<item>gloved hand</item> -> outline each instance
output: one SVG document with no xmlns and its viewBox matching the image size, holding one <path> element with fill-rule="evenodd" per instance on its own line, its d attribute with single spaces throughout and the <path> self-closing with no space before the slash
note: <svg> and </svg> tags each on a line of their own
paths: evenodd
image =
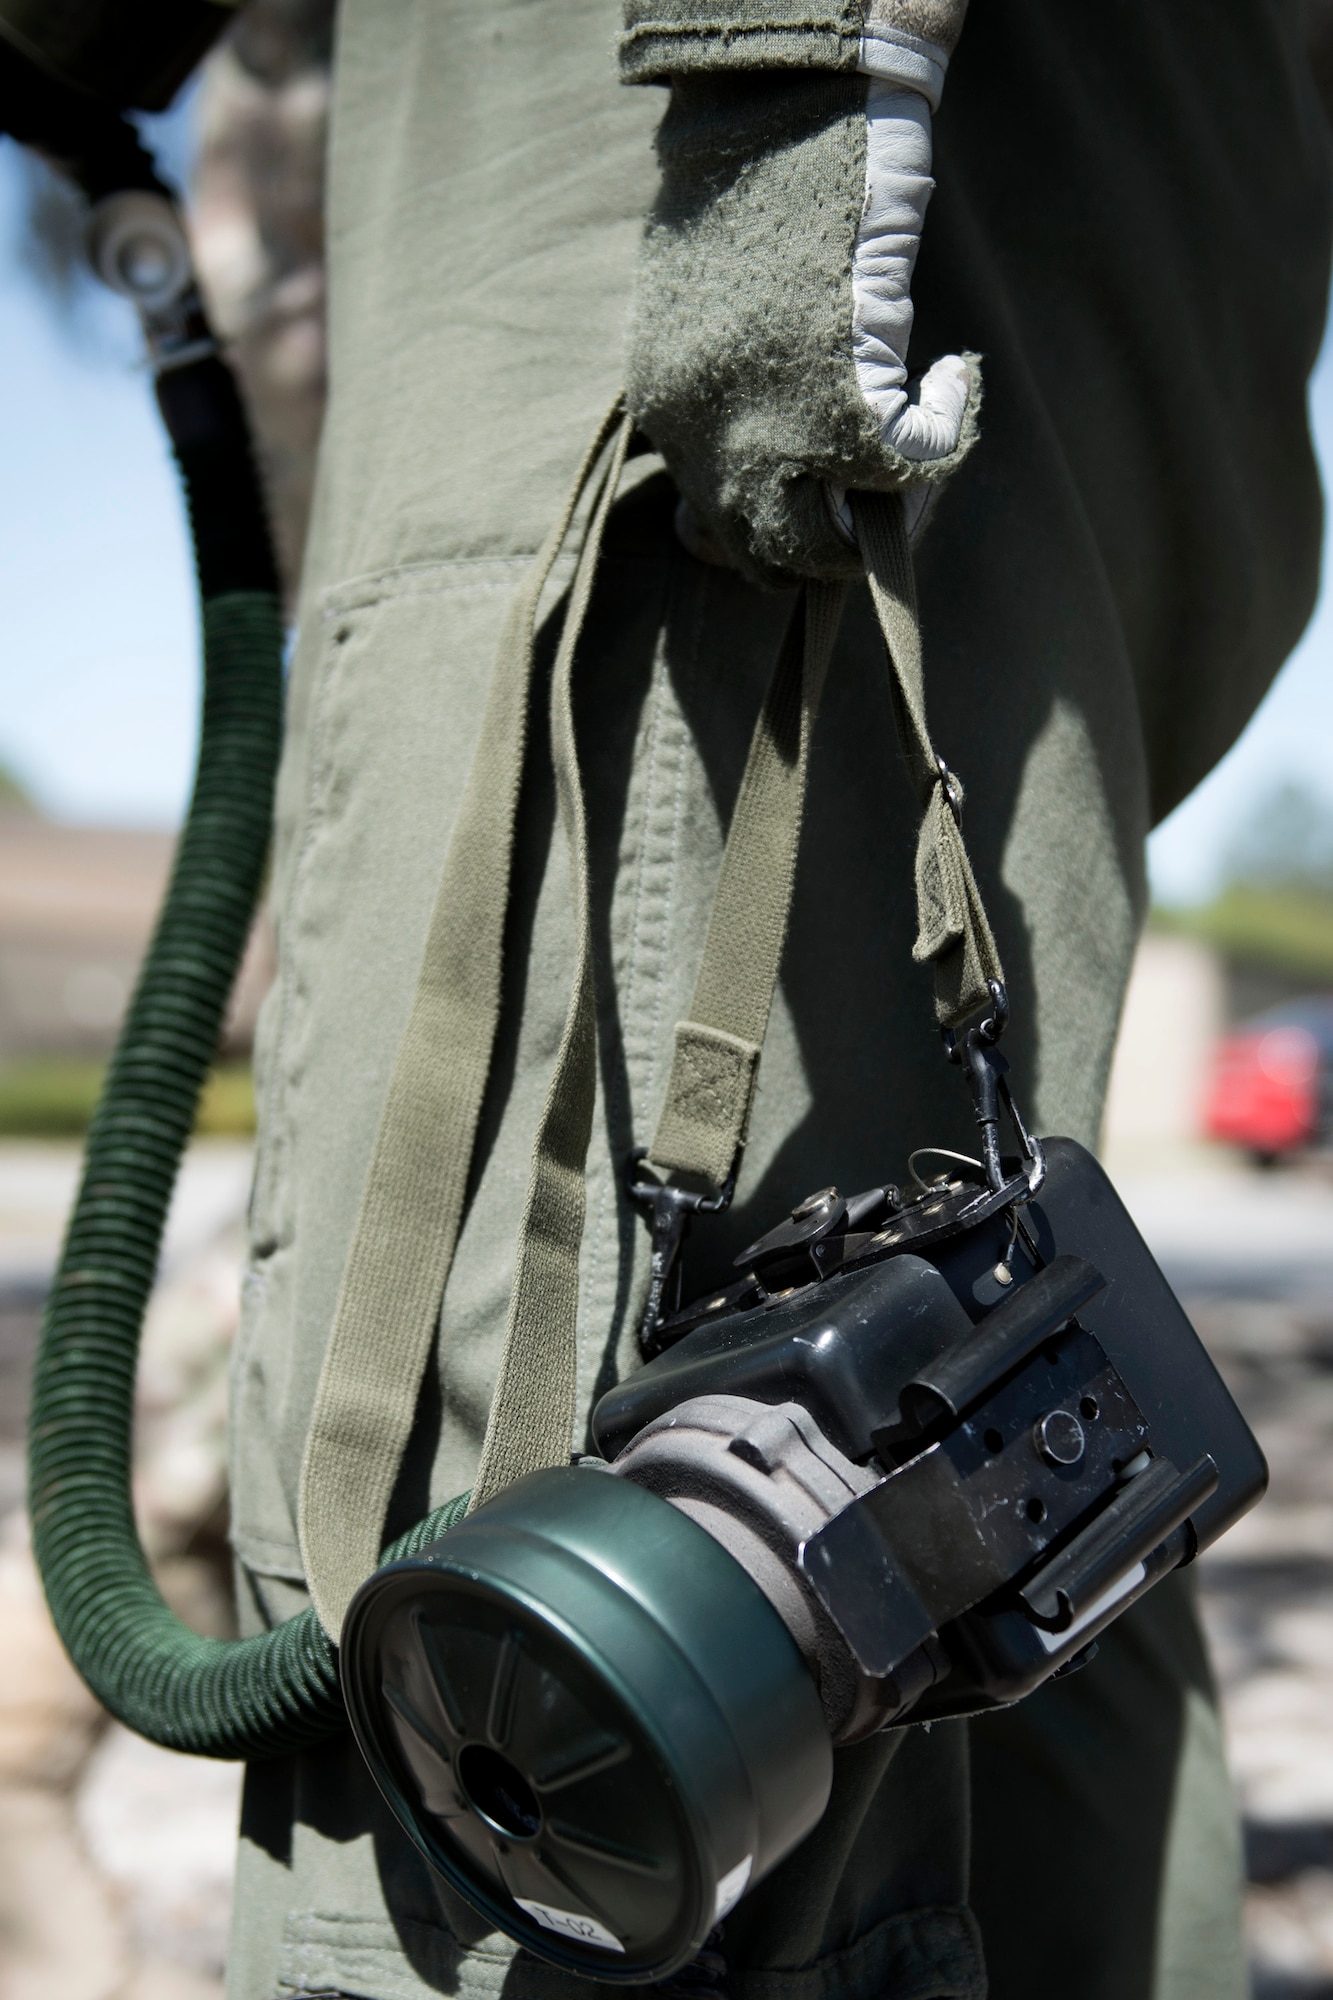
<svg viewBox="0 0 1333 2000">
<path fill-rule="evenodd" d="M 641 249 L 626 384 L 631 412 L 672 471 L 688 507 L 684 532 L 761 583 L 781 584 L 801 575 L 828 578 L 860 575 L 845 492 L 898 488 L 919 496 L 948 475 L 974 441 L 981 384 L 976 357 L 953 355 L 935 361 L 916 382 L 908 377 L 912 273 L 931 190 L 931 107 L 944 67 L 911 58 L 889 63 L 914 79 L 817 69 L 692 68 L 676 74 L 657 142 L 663 179 Z"/>
</svg>

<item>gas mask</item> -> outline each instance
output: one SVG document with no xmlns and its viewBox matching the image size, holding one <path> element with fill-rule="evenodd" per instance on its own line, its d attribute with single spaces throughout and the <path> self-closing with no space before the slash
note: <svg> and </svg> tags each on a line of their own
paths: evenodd
<svg viewBox="0 0 1333 2000">
<path fill-rule="evenodd" d="M 737 1281 L 682 1308 L 671 1296 L 678 1258 L 661 1259 L 645 1336 L 656 1357 L 599 1401 L 592 1426 L 601 1457 L 529 1475 L 417 1556 L 377 1572 L 354 1599 L 342 1638 L 342 1682 L 355 1735 L 386 1799 L 429 1863 L 492 1922 L 542 1958 L 603 1981 L 660 1979 L 698 1950 L 717 1921 L 814 1828 L 828 1802 L 834 1750 L 881 1730 L 1003 1707 L 1089 1659 L 1101 1631 L 1170 1570 L 1190 1561 L 1263 1493 L 1267 1470 L 1256 1443 L 1130 1217 L 1094 1158 L 1072 1140 L 1032 1141 L 1014 1114 L 1020 1154 L 1001 1157 L 997 1125 L 1009 1102 L 990 1018 L 958 1047 L 979 1107 L 983 1160 L 914 1154 L 912 1185 L 814 1193 L 739 1257 Z M 679 1241 L 688 1204 L 658 1188 L 658 1242 Z"/>
</svg>

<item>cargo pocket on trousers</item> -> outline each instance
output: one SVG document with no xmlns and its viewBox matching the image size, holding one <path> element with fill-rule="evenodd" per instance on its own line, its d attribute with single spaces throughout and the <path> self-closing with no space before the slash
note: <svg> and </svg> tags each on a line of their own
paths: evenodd
<svg viewBox="0 0 1333 2000">
<path fill-rule="evenodd" d="M 455 2000 L 590 2000 L 613 1989 L 562 1974 L 518 1952 L 463 1949 L 445 1929 L 409 1921 L 395 1926 L 383 1921 L 295 1911 L 287 1918 L 280 1972 L 281 2000 L 324 2000 L 333 1993 L 354 2000 L 429 2000 L 443 1992 Z M 854 1943 L 799 1969 L 729 1970 L 722 1989 L 730 2000 L 984 2000 L 986 1984 L 980 1939 L 970 1911 L 957 1908 L 929 1908 L 899 1914 L 882 1921 Z"/>
</svg>

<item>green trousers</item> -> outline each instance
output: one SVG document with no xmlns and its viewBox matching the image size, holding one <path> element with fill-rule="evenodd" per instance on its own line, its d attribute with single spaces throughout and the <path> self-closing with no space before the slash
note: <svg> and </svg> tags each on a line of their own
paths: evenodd
<svg viewBox="0 0 1333 2000">
<path fill-rule="evenodd" d="M 1143 836 L 1231 743 L 1306 620 L 1316 581 L 1320 510 L 1302 400 L 1323 317 L 1329 220 L 1325 132 L 1303 68 L 1294 3 L 1104 0 L 1094 9 L 1018 0 L 973 11 L 937 122 L 937 184 L 916 284 L 918 357 L 969 346 L 985 355 L 984 438 L 939 505 L 918 556 L 933 733 L 968 788 L 967 835 L 1011 983 L 1015 1088 L 1040 1129 L 1094 1141 L 1122 993 L 1144 905 Z M 331 393 L 290 699 L 275 882 L 280 970 L 259 1038 L 260 1147 L 232 1418 L 233 1530 L 245 1619 L 252 1629 L 305 1601 L 295 1525 L 300 1458 L 342 1264 L 507 601 L 618 381 L 634 246 L 655 185 L 651 142 L 662 94 L 616 85 L 614 0 L 344 0 L 330 169 Z M 1092 1667 L 1001 1718 L 897 1733 L 840 1754 L 832 1807 L 812 1838 L 726 1921 L 730 1992 L 786 2000 L 924 2000 L 929 1996 L 1241 2000 L 1237 1838 L 1207 1669 L 1186 1588 L 1169 1583 L 1116 1627 Z M 584 1406 L 632 1363 L 648 1240 L 619 1191 L 619 1163 L 656 1123 L 675 1022 L 685 1011 L 747 739 L 788 608 L 679 547 L 668 475 L 645 459 L 617 507 L 578 665 L 577 706 L 589 798 L 601 1058 L 581 1280 L 580 1367 Z M 809 1189 L 899 1175 L 912 1146 L 967 1144 L 971 1110 L 933 1030 L 927 979 L 911 966 L 914 817 L 868 602 L 854 593 L 818 727 L 792 928 L 734 1209 L 696 1232 L 688 1278 L 707 1286 L 741 1246 Z M 290 1994 L 569 1996 L 585 1986 L 526 1959 L 429 1878 L 343 1741 L 248 1773 L 231 1964 L 235 2000 Z M 391 1528 L 468 1485 L 496 1368 L 529 1153 L 564 1014 L 572 963 L 568 887 L 541 727 L 530 745 L 499 1039 L 462 1236 Z"/>
</svg>

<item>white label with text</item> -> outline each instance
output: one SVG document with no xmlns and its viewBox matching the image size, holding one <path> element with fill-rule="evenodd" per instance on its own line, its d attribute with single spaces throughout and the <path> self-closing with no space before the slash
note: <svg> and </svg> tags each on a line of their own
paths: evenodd
<svg viewBox="0 0 1333 2000">
<path fill-rule="evenodd" d="M 752 1867 L 752 1856 L 748 1855 L 720 1879 L 717 1886 L 713 1918 L 714 1924 L 726 1916 L 739 1900 L 747 1887 Z"/>
<path fill-rule="evenodd" d="M 599 1948 L 624 1954 L 624 1945 L 593 1918 L 585 1914 L 558 1909 L 529 1899 L 515 1898 L 517 1905 L 544 1927 L 551 1931 Z"/>
</svg>

